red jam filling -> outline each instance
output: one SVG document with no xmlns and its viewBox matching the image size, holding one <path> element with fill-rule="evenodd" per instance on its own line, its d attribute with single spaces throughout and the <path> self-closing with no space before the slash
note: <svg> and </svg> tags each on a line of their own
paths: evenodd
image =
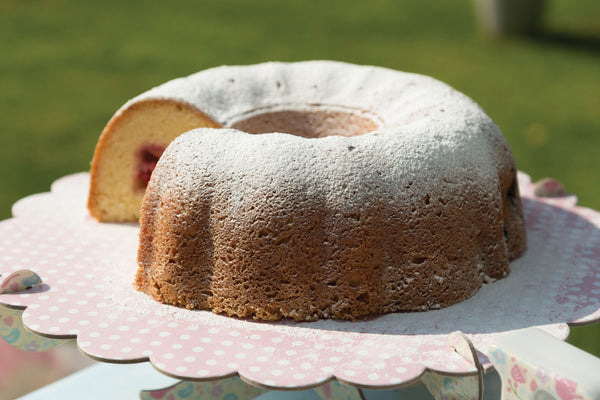
<svg viewBox="0 0 600 400">
<path fill-rule="evenodd" d="M 137 150 L 136 155 L 135 186 L 138 189 L 145 190 L 150 179 L 153 171 L 160 157 L 167 146 L 149 143 L 143 145 Z"/>
</svg>

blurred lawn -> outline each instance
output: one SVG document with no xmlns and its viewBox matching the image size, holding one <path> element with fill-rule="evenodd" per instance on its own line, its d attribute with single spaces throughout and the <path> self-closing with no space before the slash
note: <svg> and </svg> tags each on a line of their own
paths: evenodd
<svg viewBox="0 0 600 400">
<path fill-rule="evenodd" d="M 600 2 L 593 0 L 551 0 L 544 19 L 544 34 L 534 37 L 489 38 L 478 32 L 469 0 L 439 1 L 373 0 L 368 2 L 351 0 L 286 2 L 273 0 L 243 1 L 172 1 L 168 3 L 132 1 L 25 1 L 0 0 L 0 134 L 4 145 L 0 146 L 0 219 L 10 217 L 10 205 L 25 195 L 48 190 L 51 181 L 66 174 L 87 170 L 98 135 L 114 111 L 129 98 L 167 80 L 220 64 L 248 64 L 271 60 L 333 59 L 362 64 L 371 64 L 430 75 L 448 83 L 478 101 L 502 129 L 511 144 L 520 169 L 539 179 L 550 175 L 561 180 L 569 190 L 577 194 L 581 205 L 600 210 L 600 169 L 597 161 L 600 143 Z M 590 327 L 573 328 L 570 342 L 600 357 L 600 323 Z"/>
</svg>

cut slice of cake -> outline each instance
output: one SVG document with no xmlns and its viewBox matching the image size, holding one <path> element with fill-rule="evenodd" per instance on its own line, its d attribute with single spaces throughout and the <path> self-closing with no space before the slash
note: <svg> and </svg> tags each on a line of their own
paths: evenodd
<svg viewBox="0 0 600 400">
<path fill-rule="evenodd" d="M 88 207 L 92 216 L 101 222 L 133 222 L 139 220 L 141 202 L 153 168 L 163 151 L 171 141 L 181 134 L 193 128 L 206 127 L 221 127 L 216 122 L 193 106 L 173 100 L 151 99 L 133 103 L 115 114 L 102 133 L 95 150 L 90 173 L 91 180 Z"/>
</svg>

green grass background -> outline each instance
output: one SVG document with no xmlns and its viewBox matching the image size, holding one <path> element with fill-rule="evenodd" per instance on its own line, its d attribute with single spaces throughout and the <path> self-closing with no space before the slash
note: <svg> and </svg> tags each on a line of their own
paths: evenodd
<svg viewBox="0 0 600 400">
<path fill-rule="evenodd" d="M 73 1 L 61 0 L 31 1 L 0 0 L 0 218 L 9 218 L 11 204 L 29 194 L 48 190 L 52 181 L 64 175 L 88 169 L 98 135 L 115 110 L 128 99 L 167 80 L 221 64 L 247 64 L 271 60 L 290 61 L 313 59 L 329 59 L 376 65 L 431 75 L 453 86 L 477 100 L 502 129 L 514 151 L 518 166 L 536 180 L 550 175 L 562 181 L 570 191 L 578 195 L 580 204 L 600 211 L 600 169 L 597 162 L 600 143 L 600 3 L 596 0 L 550 0 L 543 20 L 543 36 L 491 38 L 479 32 L 470 0 L 431 1 L 385 0 L 359 1 L 354 0 L 254 1 Z M 600 323 L 588 327 L 572 328 L 571 343 L 600 357 Z"/>
</svg>

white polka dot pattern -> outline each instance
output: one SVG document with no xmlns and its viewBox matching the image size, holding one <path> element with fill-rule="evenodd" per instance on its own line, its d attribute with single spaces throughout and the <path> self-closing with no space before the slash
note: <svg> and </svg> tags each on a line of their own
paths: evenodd
<svg viewBox="0 0 600 400">
<path fill-rule="evenodd" d="M 115 362 L 151 361 L 160 371 L 182 378 L 215 378 L 239 372 L 248 381 L 271 387 L 299 387 L 319 384 L 335 376 L 344 381 L 369 387 L 398 386 L 419 376 L 426 369 L 456 374 L 474 372 L 473 366 L 460 357 L 447 343 L 447 334 L 459 330 L 465 332 L 479 351 L 484 355 L 495 336 L 514 329 L 537 326 L 562 339 L 568 336 L 568 323 L 585 324 L 600 319 L 600 213 L 577 207 L 575 197 L 542 200 L 534 197 L 528 176 L 520 174 L 525 215 L 528 228 L 529 247 L 525 256 L 513 263 L 511 273 L 507 278 L 485 286 L 474 297 L 445 309 L 423 313 L 392 314 L 357 322 L 335 321 L 261 323 L 230 318 L 203 311 L 190 311 L 160 304 L 135 290 L 132 284 L 135 275 L 138 227 L 132 224 L 98 224 L 85 211 L 88 174 L 77 174 L 60 179 L 52 187 L 52 192 L 27 197 L 13 205 L 14 218 L 0 222 L 0 271 L 3 276 L 24 268 L 33 270 L 43 279 L 43 284 L 24 293 L 0 295 L 0 303 L 27 308 L 23 315 L 24 324 L 34 332 L 54 338 L 76 337 L 82 351 L 97 359 Z M 483 366 L 488 369 L 491 365 L 484 357 Z"/>
</svg>

